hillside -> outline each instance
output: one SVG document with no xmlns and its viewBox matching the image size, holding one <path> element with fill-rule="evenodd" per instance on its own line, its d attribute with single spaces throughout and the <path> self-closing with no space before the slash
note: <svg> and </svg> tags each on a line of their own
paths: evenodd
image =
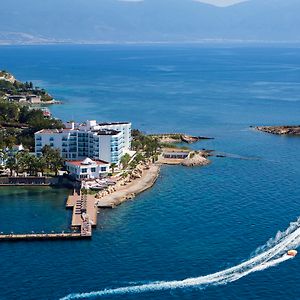
<svg viewBox="0 0 300 300">
<path fill-rule="evenodd" d="M 222 40 L 300 41 L 300 19 L 298 15 L 300 8 L 300 1 L 296 0 L 252 0 L 227 7 L 218 7 L 191 0 L 146 0 L 142 1 L 92 0 L 53 0 L 49 1 L 29 0 L 16 0 L 2 2 L 0 13 L 0 43 L 5 44 L 66 43 L 93 43 L 116 42 L 181 42 L 211 40 Z"/>
</svg>

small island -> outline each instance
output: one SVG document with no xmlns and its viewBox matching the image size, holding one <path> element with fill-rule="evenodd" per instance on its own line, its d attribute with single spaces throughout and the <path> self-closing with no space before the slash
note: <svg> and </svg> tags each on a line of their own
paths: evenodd
<svg viewBox="0 0 300 300">
<path fill-rule="evenodd" d="M 279 135 L 300 135 L 300 125 L 294 125 L 290 126 L 259 126 L 255 127 L 257 130 L 268 133 Z"/>
</svg>

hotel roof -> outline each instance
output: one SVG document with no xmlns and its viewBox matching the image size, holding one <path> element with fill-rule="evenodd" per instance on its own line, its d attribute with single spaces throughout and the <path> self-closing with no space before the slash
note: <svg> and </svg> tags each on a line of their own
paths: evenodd
<svg viewBox="0 0 300 300">
<path fill-rule="evenodd" d="M 97 132 L 97 135 L 116 135 L 120 133 L 120 131 L 114 130 L 105 129 L 103 130 L 99 130 L 95 131 Z"/>
<path fill-rule="evenodd" d="M 89 158 L 87 158 L 83 160 L 69 160 L 65 162 L 74 166 L 87 166 L 96 164 L 99 165 L 109 164 L 108 162 L 100 160 L 92 160 Z"/>
<path fill-rule="evenodd" d="M 59 133 L 74 131 L 74 130 L 68 128 L 65 128 L 61 129 L 43 129 L 35 133 L 35 134 L 39 134 L 43 133 L 48 134 L 61 134 Z"/>
</svg>

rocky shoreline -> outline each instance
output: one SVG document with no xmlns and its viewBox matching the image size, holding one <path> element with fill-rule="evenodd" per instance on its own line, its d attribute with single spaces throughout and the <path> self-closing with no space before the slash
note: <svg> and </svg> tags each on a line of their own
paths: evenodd
<svg viewBox="0 0 300 300">
<path fill-rule="evenodd" d="M 162 143 L 185 143 L 190 144 L 198 142 L 200 140 L 205 140 L 212 139 L 214 138 L 203 136 L 193 136 L 181 133 L 169 133 L 171 134 L 165 133 L 161 133 L 163 134 L 152 134 L 149 136 L 156 138 Z"/>
<path fill-rule="evenodd" d="M 254 128 L 260 131 L 272 134 L 281 135 L 300 135 L 300 125 L 296 125 L 298 126 L 258 126 Z"/>
<path fill-rule="evenodd" d="M 158 162 L 149 164 L 140 164 L 133 170 L 131 174 L 118 181 L 116 185 L 104 191 L 98 192 L 95 196 L 95 202 L 98 207 L 103 208 L 113 208 L 121 204 L 126 201 L 130 200 L 134 198 L 139 194 L 148 189 L 152 187 L 156 181 L 159 175 L 161 165 L 181 165 L 189 167 L 198 166 L 206 166 L 212 162 L 208 159 L 209 153 L 205 151 L 191 151 L 186 159 L 171 159 L 165 160 L 159 159 Z"/>
<path fill-rule="evenodd" d="M 101 193 L 101 192 L 96 195 L 95 196 L 96 205 L 101 208 L 113 208 L 128 200 L 133 199 L 135 196 L 152 187 L 156 181 L 159 175 L 160 169 L 160 164 L 152 164 L 148 166 L 141 169 L 138 176 L 131 176 L 123 180 L 119 181 L 112 191 L 105 194 Z"/>
</svg>

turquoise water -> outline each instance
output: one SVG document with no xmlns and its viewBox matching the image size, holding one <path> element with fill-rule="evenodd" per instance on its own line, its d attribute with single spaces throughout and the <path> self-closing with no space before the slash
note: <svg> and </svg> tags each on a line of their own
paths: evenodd
<svg viewBox="0 0 300 300">
<path fill-rule="evenodd" d="M 49 46 L 45 47 L 0 47 L 0 67 L 12 71 L 20 80 L 31 80 L 50 91 L 56 98 L 64 101 L 63 105 L 52 106 L 51 110 L 56 116 L 65 119 L 131 120 L 134 127 L 149 132 L 170 132 L 183 131 L 193 134 L 214 136 L 216 140 L 202 141 L 192 146 L 197 149 L 208 148 L 236 155 L 232 158 L 214 158 L 211 165 L 203 168 L 163 167 L 159 179 L 153 188 L 114 210 L 103 210 L 99 216 L 99 226 L 94 232 L 92 241 L 13 243 L 1 243 L 0 299 L 58 299 L 71 293 L 87 292 L 164 280 L 177 280 L 209 274 L 235 265 L 248 259 L 256 248 L 285 228 L 299 217 L 300 139 L 270 135 L 254 131 L 248 126 L 259 124 L 298 124 L 300 112 L 300 54 L 297 48 L 211 48 L 167 46 Z M 299 258 L 260 272 L 254 273 L 235 282 L 221 286 L 210 286 L 205 289 L 189 288 L 103 297 L 110 299 L 297 299 L 300 292 Z M 0 231 L 15 232 L 46 230 L 68 230 L 71 214 L 63 208 L 67 190 L 31 188 L 0 189 Z"/>
</svg>

